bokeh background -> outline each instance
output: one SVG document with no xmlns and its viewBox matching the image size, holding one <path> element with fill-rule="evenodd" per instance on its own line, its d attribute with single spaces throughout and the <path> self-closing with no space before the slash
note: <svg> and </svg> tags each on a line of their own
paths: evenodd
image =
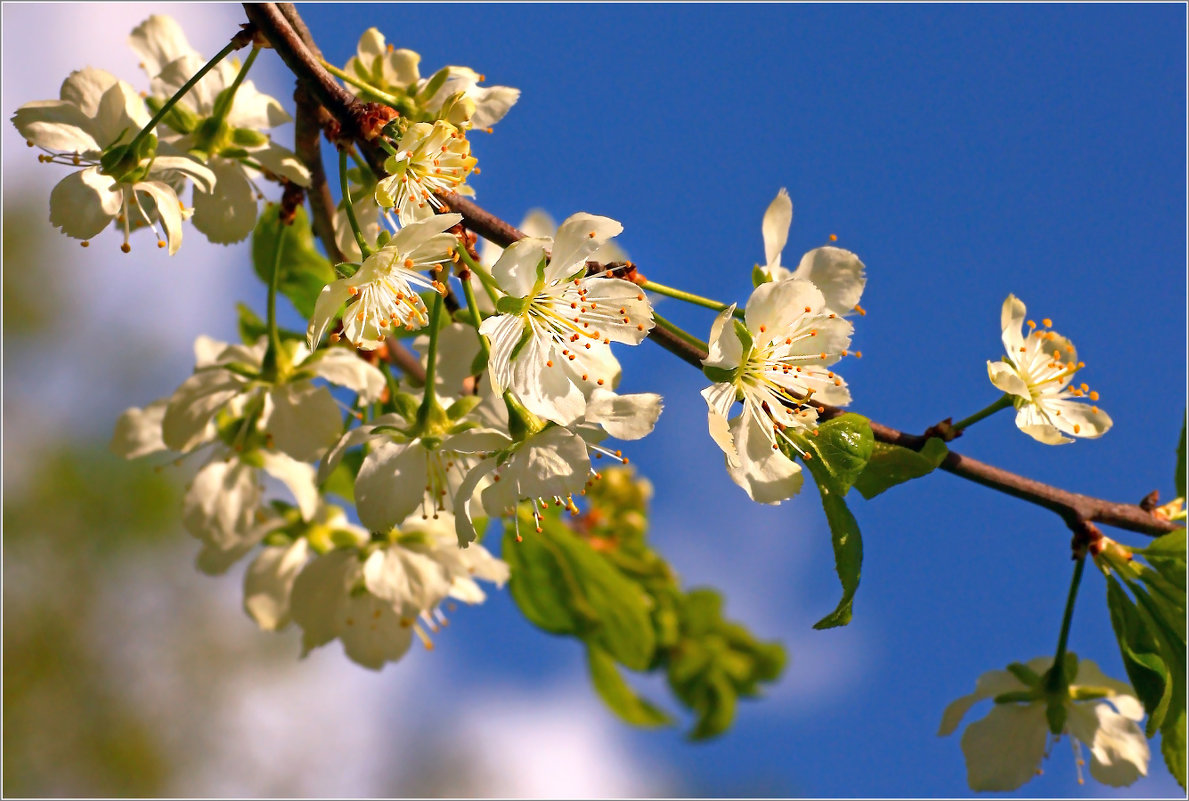
<svg viewBox="0 0 1189 801">
<path fill-rule="evenodd" d="M 113 232 L 83 250 L 48 226 L 47 198 L 61 168 L 41 166 L 9 124 L 3 132 L 4 311 L 3 790 L 6 795 L 946 796 L 968 794 L 958 738 L 935 737 L 942 709 L 987 670 L 1053 651 L 1069 577 L 1068 532 L 1053 515 L 940 473 L 853 508 L 863 529 L 866 561 L 851 626 L 821 633 L 810 628 L 838 599 L 827 529 L 812 489 L 777 508 L 755 508 L 727 477 L 705 429 L 704 377 L 649 344 L 622 353 L 626 391 L 663 391 L 668 404 L 655 433 L 629 453 L 654 484 L 653 539 L 689 584 L 723 589 L 729 615 L 790 649 L 791 665 L 765 698 L 741 704 L 735 728 L 712 743 L 688 743 L 681 730 L 632 731 L 603 708 L 586 681 L 581 646 L 532 629 L 504 593 L 454 615 L 436 644 L 374 674 L 347 661 L 336 642 L 299 661 L 297 632 L 260 633 L 240 609 L 240 571 L 212 580 L 192 568 L 197 546 L 177 525 L 182 472 L 120 462 L 105 447 L 118 412 L 171 392 L 190 372 L 194 336 L 235 337 L 234 301 L 263 306 L 244 246 L 213 247 L 191 229 L 174 259 L 143 241 L 125 257 Z M 475 135 L 478 202 L 511 221 L 540 206 L 559 219 L 582 209 L 622 220 L 621 243 L 649 277 L 721 299 L 746 300 L 751 266 L 762 257 L 760 216 L 781 185 L 796 205 L 785 263 L 834 234 L 866 262 L 870 277 L 855 341 L 865 357 L 844 366 L 860 412 L 908 431 L 972 413 L 995 398 L 984 363 L 1000 356 L 999 306 L 1009 292 L 1075 342 L 1116 426 L 1104 439 L 1050 449 L 1020 435 L 1006 412 L 972 428 L 955 449 L 1078 491 L 1134 502 L 1155 488 L 1169 496 L 1186 383 L 1186 8 L 1182 5 L 939 6 L 415 5 L 303 6 L 326 57 L 343 65 L 367 26 L 423 54 L 422 69 L 463 62 L 524 94 L 493 136 Z M 3 111 L 54 96 L 67 72 L 91 64 L 147 89 L 125 36 L 160 4 L 3 5 Z M 1068 743 L 1059 744 L 1026 794 L 1181 796 L 1157 754 L 1148 778 L 1125 790 L 1077 784 Z M 1070 647 L 1122 677 L 1098 578 L 1086 575 Z M 238 4 L 164 7 L 183 22 L 195 47 L 213 54 L 243 19 Z M 293 82 L 266 52 L 251 78 L 288 104 Z M 712 315 L 665 300 L 663 313 L 704 336 Z M 640 687 L 668 703 L 658 682 Z"/>
</svg>

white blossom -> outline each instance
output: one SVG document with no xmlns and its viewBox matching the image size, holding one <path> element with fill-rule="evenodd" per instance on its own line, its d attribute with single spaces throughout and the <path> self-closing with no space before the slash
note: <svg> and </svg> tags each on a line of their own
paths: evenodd
<svg viewBox="0 0 1189 801">
<path fill-rule="evenodd" d="M 1009 295 L 1004 303 L 1001 316 L 1002 338 L 1007 354 L 1001 362 L 988 362 L 988 373 L 992 384 L 1010 396 L 1017 411 L 1016 423 L 1020 430 L 1042 443 L 1053 445 L 1072 442 L 1071 436 L 1096 439 L 1112 427 L 1112 419 L 1097 407 L 1098 393 L 1085 384 L 1071 386 L 1073 377 L 1085 364 L 1079 361 L 1072 342 L 1052 330 L 1050 321 L 1046 319 L 1040 328 L 1032 320 L 1026 321 L 1030 331 L 1024 336 L 1026 306 L 1013 295 Z"/>
<path fill-rule="evenodd" d="M 1046 753 L 1046 745 L 1050 735 L 1046 695 L 1008 670 L 994 670 L 979 676 L 974 693 L 955 700 L 945 709 L 938 736 L 951 735 L 974 704 L 1010 693 L 1022 697 L 1032 694 L 1031 700 L 1009 700 L 994 704 L 986 717 L 969 725 L 960 740 L 967 764 L 968 783 L 974 791 L 1014 791 L 1035 776 Z M 1093 661 L 1082 659 L 1062 704 L 1065 710 L 1065 733 L 1075 739 L 1075 754 L 1079 754 L 1078 741 L 1091 752 L 1090 773 L 1096 780 L 1115 787 L 1130 785 L 1147 772 L 1150 755 L 1149 745 L 1139 724 L 1145 712 L 1130 685 L 1105 676 Z M 1054 663 L 1050 656 L 1031 660 L 1026 667 L 1034 676 L 1041 677 Z"/>
<path fill-rule="evenodd" d="M 464 182 L 478 161 L 470 155 L 470 143 L 459 129 L 444 120 L 431 123 L 416 123 L 410 126 L 396 145 L 397 152 L 386 159 L 384 166 L 387 175 L 378 181 L 375 196 L 378 206 L 395 209 L 400 224 L 404 226 L 434 215 L 443 205 L 434 194 L 450 192 L 466 195 L 474 193 Z"/>
</svg>

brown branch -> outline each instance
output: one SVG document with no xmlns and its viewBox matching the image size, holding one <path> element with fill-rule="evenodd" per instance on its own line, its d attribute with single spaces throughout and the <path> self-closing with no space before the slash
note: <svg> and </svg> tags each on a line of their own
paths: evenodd
<svg viewBox="0 0 1189 801">
<path fill-rule="evenodd" d="M 984 486 L 1057 512 L 1078 537 L 1083 535 L 1094 521 L 1153 536 L 1174 531 L 1180 527 L 1135 505 L 1113 502 L 1064 490 L 950 451 L 940 466 L 943 470 Z M 352 137 L 362 139 L 357 129 L 349 126 L 358 116 L 360 103 L 333 80 L 312 55 L 301 38 L 272 4 L 245 5 L 250 20 L 258 26 L 294 73 L 309 84 L 314 94 L 343 124 Z M 468 227 L 499 245 L 507 246 L 525 235 L 505 221 L 478 206 L 468 199 L 454 194 L 444 194 L 439 197 L 449 208 L 460 213 Z M 699 369 L 706 354 L 663 329 L 654 327 L 649 338 Z M 928 437 L 908 433 L 871 421 L 871 427 L 876 440 L 920 451 Z M 821 418 L 828 419 L 843 413 L 841 409 L 821 406 Z M 607 265 L 588 264 L 588 269 L 603 270 Z"/>
<path fill-rule="evenodd" d="M 335 265 L 346 260 L 337 245 L 334 224 L 335 205 L 328 183 L 321 152 L 321 135 L 322 127 L 319 122 L 319 114 L 326 111 L 312 99 L 300 81 L 294 95 L 296 103 L 295 132 L 295 148 L 297 156 L 306 166 L 310 173 L 311 179 L 307 194 L 311 211 L 312 225 L 315 233 L 322 242 L 328 256 Z"/>
</svg>

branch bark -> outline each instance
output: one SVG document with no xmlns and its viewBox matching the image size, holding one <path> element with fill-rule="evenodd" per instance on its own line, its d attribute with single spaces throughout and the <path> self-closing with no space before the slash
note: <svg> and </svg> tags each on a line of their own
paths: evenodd
<svg viewBox="0 0 1189 801">
<path fill-rule="evenodd" d="M 950 451 L 940 469 L 989 488 L 1043 507 L 1058 514 L 1077 536 L 1081 536 L 1092 521 L 1156 537 L 1175 530 L 1179 526 L 1132 504 L 1119 503 L 1067 491 Z M 273 4 L 244 4 L 249 18 L 269 40 L 290 69 L 309 86 L 315 97 L 342 123 L 345 134 L 358 138 L 358 131 L 353 128 L 358 101 L 327 73 L 281 11 Z M 450 193 L 439 197 L 449 208 L 460 213 L 470 229 L 499 245 L 506 246 L 525 236 L 515 227 L 463 197 Z M 705 353 L 660 328 L 654 328 L 649 338 L 699 370 Z M 876 440 L 920 451 L 929 438 L 904 432 L 871 420 L 871 427 Z M 822 406 L 821 418 L 827 419 L 842 414 L 844 410 Z M 303 28 L 294 8 L 289 16 Z M 588 271 L 602 269 L 604 265 L 588 264 Z"/>
</svg>

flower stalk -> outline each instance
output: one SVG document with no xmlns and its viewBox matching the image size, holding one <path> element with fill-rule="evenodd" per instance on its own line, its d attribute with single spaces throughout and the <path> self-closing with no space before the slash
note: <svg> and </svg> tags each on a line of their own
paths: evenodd
<svg viewBox="0 0 1189 801">
<path fill-rule="evenodd" d="M 1066 603 L 1053 665 L 1046 679 L 1047 689 L 1051 692 L 1060 692 L 1066 682 L 1063 668 L 1074 607 L 1083 572 L 1085 567 L 1085 558 L 1076 558 L 1074 571 Z"/>
<path fill-rule="evenodd" d="M 990 405 L 953 425 L 953 429 L 958 432 L 1005 408 L 1011 407 L 1013 403 L 1012 397 L 1006 393 Z"/>
<path fill-rule="evenodd" d="M 344 204 L 348 220 L 355 239 L 360 249 L 363 258 L 365 259 L 373 253 L 372 249 L 367 243 L 355 214 L 347 176 L 347 169 L 348 147 L 342 147 L 339 152 L 339 165 L 340 185 Z"/>
<path fill-rule="evenodd" d="M 647 279 L 639 285 L 646 290 L 677 299 L 699 306 L 721 312 L 727 309 L 730 305 L 701 296 L 654 282 Z M 736 309 L 735 316 L 743 320 L 743 310 Z"/>
</svg>

